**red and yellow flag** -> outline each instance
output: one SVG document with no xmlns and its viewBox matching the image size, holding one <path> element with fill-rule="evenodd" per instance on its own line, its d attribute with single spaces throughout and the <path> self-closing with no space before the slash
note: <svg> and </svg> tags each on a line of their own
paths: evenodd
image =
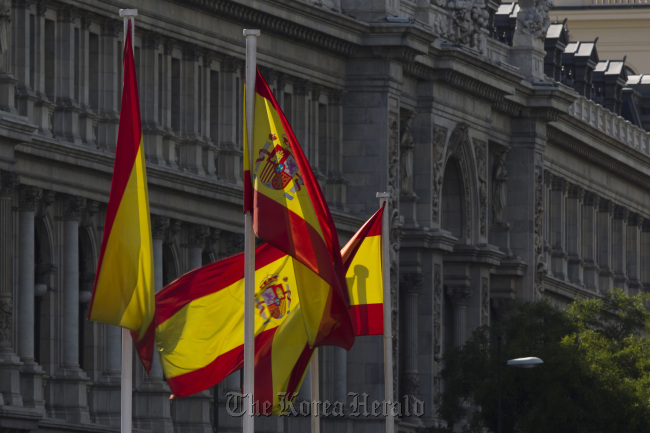
<svg viewBox="0 0 650 433">
<path fill-rule="evenodd" d="M 380 335 L 384 333 L 383 320 L 383 277 L 381 240 L 384 206 L 381 207 L 362 227 L 350 240 L 343 249 L 341 253 L 346 272 L 346 276 L 350 299 L 350 313 L 356 336 L 371 335 Z"/>
<path fill-rule="evenodd" d="M 154 313 L 153 265 L 151 231 L 147 185 L 138 92 L 132 46 L 132 25 L 129 20 L 126 33 L 123 56 L 123 91 L 114 168 L 103 236 L 89 314 L 91 320 L 130 329 L 136 343 L 144 338 Z M 152 355 L 150 346 L 142 359 L 144 366 L 149 370 Z"/>
<path fill-rule="evenodd" d="M 249 149 L 244 136 L 244 152 L 245 186 L 244 209 L 252 212 L 255 233 L 262 240 L 269 243 L 302 263 L 314 272 L 316 276 L 314 283 L 300 287 L 305 327 L 311 346 L 336 345 L 349 349 L 355 339 L 348 311 L 349 303 L 337 234 L 330 212 L 316 179 L 287 120 L 264 79 L 257 71 L 253 149 Z M 316 280 L 321 280 L 327 284 L 314 287 Z"/>
<path fill-rule="evenodd" d="M 155 327 L 156 345 L 166 379 L 173 393 L 180 397 L 190 395 L 211 387 L 242 366 L 243 360 L 244 326 L 244 254 L 234 256 L 194 270 L 183 275 L 156 294 L 156 322 L 150 326 Z M 256 249 L 255 294 L 255 348 L 257 360 L 263 347 L 280 334 L 287 354 L 293 350 L 285 332 L 277 334 L 278 328 L 288 323 L 298 334 L 302 350 L 307 341 L 300 308 L 301 300 L 297 287 L 310 283 L 315 277 L 312 271 L 296 260 L 268 244 L 264 244 Z M 268 379 L 262 374 L 256 377 L 256 386 Z M 294 364 L 285 364 L 289 369 Z"/>
<path fill-rule="evenodd" d="M 150 327 L 155 328 L 156 344 L 165 376 L 172 391 L 178 397 L 190 395 L 211 387 L 242 366 L 244 337 L 244 254 L 234 256 L 194 270 L 180 277 L 156 294 L 156 320 Z M 255 395 L 259 412 L 263 414 L 280 414 L 293 400 L 303 380 L 313 352 L 309 344 L 304 325 L 304 308 L 299 287 L 313 283 L 315 276 L 312 271 L 291 257 L 268 244 L 256 248 L 255 295 Z M 383 326 L 381 309 L 382 295 L 380 236 L 383 207 L 362 227 L 343 250 L 344 263 L 350 266 L 348 282 L 351 296 L 355 303 L 352 308 L 358 335 L 371 335 L 382 332 Z M 146 334 L 152 337 L 155 332 L 151 331 Z M 379 312 L 374 311 L 378 304 Z"/>
</svg>

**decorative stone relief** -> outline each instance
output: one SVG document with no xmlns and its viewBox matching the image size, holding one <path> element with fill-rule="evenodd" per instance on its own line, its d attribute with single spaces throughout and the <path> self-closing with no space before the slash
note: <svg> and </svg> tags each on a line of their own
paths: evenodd
<svg viewBox="0 0 650 433">
<path fill-rule="evenodd" d="M 221 259 L 244 251 L 244 241 L 245 241 L 243 233 L 237 233 L 222 231 L 220 237 L 223 242 L 222 243 L 223 250 L 219 252 L 218 256 Z"/>
<path fill-rule="evenodd" d="M 433 131 L 432 154 L 432 177 L 433 181 L 432 190 L 432 218 L 434 223 L 439 223 L 439 197 L 441 192 L 440 190 L 444 173 L 443 171 L 445 159 L 445 144 L 447 136 L 447 129 L 443 127 L 434 127 Z"/>
<path fill-rule="evenodd" d="M 441 267 L 438 263 L 434 265 L 433 282 L 433 347 L 434 369 L 433 375 L 434 377 L 433 398 L 434 402 L 439 402 L 441 391 L 440 371 L 442 366 L 442 312 L 443 292 Z"/>
<path fill-rule="evenodd" d="M 543 293 L 544 289 L 542 284 L 544 279 L 548 273 L 548 267 L 544 256 L 543 229 L 543 221 L 544 207 L 543 202 L 544 184 L 543 155 L 536 152 L 535 157 L 534 173 L 535 181 L 535 204 L 534 227 L 534 244 L 536 261 L 535 268 L 535 281 L 539 294 Z"/>
<path fill-rule="evenodd" d="M 489 315 L 490 301 L 490 293 L 489 282 L 488 278 L 482 278 L 481 291 L 481 325 L 489 325 L 489 319 L 490 313 Z"/>
<path fill-rule="evenodd" d="M 486 38 L 489 33 L 489 28 L 488 30 L 490 15 L 484 0 L 449 0 L 443 7 L 451 13 L 445 24 L 443 19 L 438 19 L 434 25 L 435 30 L 439 31 L 441 37 L 446 38 L 453 42 L 470 47 L 477 50 L 484 55 L 487 51 L 487 45 Z"/>
<path fill-rule="evenodd" d="M 86 199 L 81 197 L 75 196 L 71 196 L 66 199 L 64 208 L 63 213 L 64 218 L 69 219 L 80 219 L 82 210 L 86 207 Z"/>
<path fill-rule="evenodd" d="M 505 223 L 503 214 L 507 204 L 507 185 L 508 175 L 505 164 L 508 151 L 504 151 L 496 154 L 493 168 L 492 191 L 492 206 L 493 224 L 504 225 Z"/>
<path fill-rule="evenodd" d="M 11 297 L 9 296 L 0 295 L 0 348 L 7 347 L 11 347 L 12 343 L 13 331 L 12 323 L 13 321 L 13 311 Z"/>
<path fill-rule="evenodd" d="M 445 294 L 450 300 L 453 305 L 466 306 L 472 294 L 472 291 L 470 287 L 462 285 L 449 285 L 445 287 Z"/>
<path fill-rule="evenodd" d="M 405 117 L 401 120 L 400 131 L 401 135 L 400 140 L 400 162 L 401 194 L 410 197 L 414 196 L 413 180 L 414 172 L 413 164 L 414 142 L 413 135 L 411 131 L 412 122 L 415 116 L 415 112 L 408 112 Z"/>
<path fill-rule="evenodd" d="M 152 237 L 154 239 L 164 239 L 167 231 L 170 225 L 170 221 L 167 217 L 155 215 L 151 217 L 151 221 Z"/>
<path fill-rule="evenodd" d="M 19 205 L 19 209 L 29 211 L 35 212 L 40 201 L 43 195 L 42 189 L 30 186 L 24 186 L 20 188 Z"/>
<path fill-rule="evenodd" d="M 12 171 L 0 170 L 0 196 L 11 196 L 20 182 L 20 178 L 19 175 Z"/>
<path fill-rule="evenodd" d="M 9 28 L 11 21 L 12 12 L 11 7 L 11 0 L 2 0 L 0 3 L 0 53 L 4 54 L 8 52 L 9 46 Z"/>
<path fill-rule="evenodd" d="M 532 6 L 527 7 L 520 3 L 520 11 L 517 17 L 517 29 L 536 38 L 544 38 L 550 25 L 549 10 L 552 5 L 552 1 L 548 0 L 535 0 Z"/>
<path fill-rule="evenodd" d="M 475 140 L 476 170 L 478 181 L 478 190 L 480 210 L 479 219 L 479 229 L 481 235 L 486 235 L 487 229 L 487 172 L 486 149 L 486 143 L 481 141 Z"/>
</svg>

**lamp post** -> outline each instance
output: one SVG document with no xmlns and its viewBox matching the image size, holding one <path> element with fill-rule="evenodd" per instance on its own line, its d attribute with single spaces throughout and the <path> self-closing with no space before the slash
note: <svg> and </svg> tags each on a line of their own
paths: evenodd
<svg viewBox="0 0 650 433">
<path fill-rule="evenodd" d="M 497 384 L 498 388 L 497 393 L 498 394 L 497 433 L 502 433 L 501 424 L 502 426 L 502 409 L 501 386 L 501 368 L 502 364 L 501 359 L 501 342 L 502 338 L 500 335 L 497 339 L 498 359 Z M 521 368 L 533 368 L 543 363 L 542 359 L 535 357 L 525 357 L 521 358 L 511 359 L 506 361 L 506 365 Z"/>
</svg>

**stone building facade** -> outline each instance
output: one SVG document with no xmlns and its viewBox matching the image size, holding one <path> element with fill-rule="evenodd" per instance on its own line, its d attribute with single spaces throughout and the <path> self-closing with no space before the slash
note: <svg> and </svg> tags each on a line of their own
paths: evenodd
<svg viewBox="0 0 650 433">
<path fill-rule="evenodd" d="M 119 432 L 120 329 L 86 321 L 108 198 L 119 116 L 123 30 L 118 8 L 137 8 L 135 51 L 148 174 L 157 290 L 186 271 L 243 250 L 242 171 L 244 28 L 259 28 L 258 65 L 287 115 L 320 182 L 344 243 L 378 207 L 376 192 L 390 193 L 391 263 L 396 398 L 423 401 L 424 413 L 415 417 L 402 408 L 399 431 L 441 424 L 436 412 L 442 355 L 446 347 L 463 344 L 475 327 L 495 321 L 507 300 L 548 298 L 562 306 L 576 296 L 597 296 L 615 285 L 635 294 L 650 284 L 650 224 L 650 135 L 620 115 L 622 76 L 615 76 L 611 108 L 583 87 L 591 82 L 599 60 L 565 48 L 569 43 L 565 24 L 550 24 L 546 0 L 522 0 L 502 16 L 512 33 L 506 38 L 496 28 L 502 6 L 491 0 L 450 1 L 444 0 L 292 0 L 136 0 L 132 2 L 60 0 L 2 0 L 0 8 L 0 430 L 14 432 Z M 226 394 L 241 389 L 238 374 L 197 396 L 171 400 L 159 364 L 148 377 L 138 367 L 134 373 L 133 421 L 137 432 L 240 432 L 242 419 L 228 415 Z M 321 400 L 346 402 L 344 416 L 323 416 L 323 431 L 373 432 L 383 428 L 381 417 L 354 416 L 351 399 L 366 392 L 369 402 L 383 400 L 382 338 L 362 337 L 349 352 L 329 347 L 321 350 Z M 307 417 L 259 418 L 258 431 L 297 432 L 310 428 Z M 562 62 L 582 62 L 583 81 L 561 75 Z"/>
</svg>

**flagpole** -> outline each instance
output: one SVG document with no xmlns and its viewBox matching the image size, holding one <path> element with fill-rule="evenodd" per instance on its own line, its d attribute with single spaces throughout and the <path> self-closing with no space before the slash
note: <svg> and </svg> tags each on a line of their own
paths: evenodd
<svg viewBox="0 0 650 433">
<path fill-rule="evenodd" d="M 244 397 L 243 402 L 244 406 L 243 433 L 254 433 L 254 418 L 253 413 L 254 391 L 254 305 L 255 279 L 255 237 L 253 229 L 253 220 L 251 212 L 247 210 L 245 214 L 245 310 L 244 337 L 244 384 L 243 389 Z M 252 150 L 254 146 L 254 115 L 256 71 L 257 38 L 260 34 L 259 30 L 244 29 L 243 34 L 246 38 L 246 62 L 245 83 L 247 87 L 245 104 L 246 116 L 246 128 L 249 153 L 249 166 L 252 171 L 252 163 L 253 157 Z"/>
<path fill-rule="evenodd" d="M 319 387 L 319 349 L 315 347 L 312 357 L 310 367 L 311 400 L 311 433 L 320 433 L 320 420 L 318 411 L 319 409 L 319 394 L 320 396 Z"/>
<path fill-rule="evenodd" d="M 132 433 L 132 387 L 133 365 L 133 344 L 129 329 L 122 328 L 122 351 L 121 374 L 121 433 Z M 131 19 L 132 43 L 132 50 L 134 47 L 134 28 L 135 26 L 134 19 L 138 14 L 138 9 L 119 9 L 119 15 L 123 17 L 124 27 L 124 39 L 126 44 L 126 38 L 128 22 Z"/>
<path fill-rule="evenodd" d="M 381 193 L 379 192 L 375 195 L 380 201 L 380 206 L 385 206 L 382 221 L 381 247 L 383 298 L 384 342 L 384 368 L 385 384 L 386 420 L 386 433 L 394 433 L 394 423 L 393 400 L 394 393 L 393 386 L 393 353 L 392 330 L 392 314 L 390 282 L 390 257 L 389 232 L 390 216 L 388 199 L 391 195 L 386 192 Z"/>
</svg>

